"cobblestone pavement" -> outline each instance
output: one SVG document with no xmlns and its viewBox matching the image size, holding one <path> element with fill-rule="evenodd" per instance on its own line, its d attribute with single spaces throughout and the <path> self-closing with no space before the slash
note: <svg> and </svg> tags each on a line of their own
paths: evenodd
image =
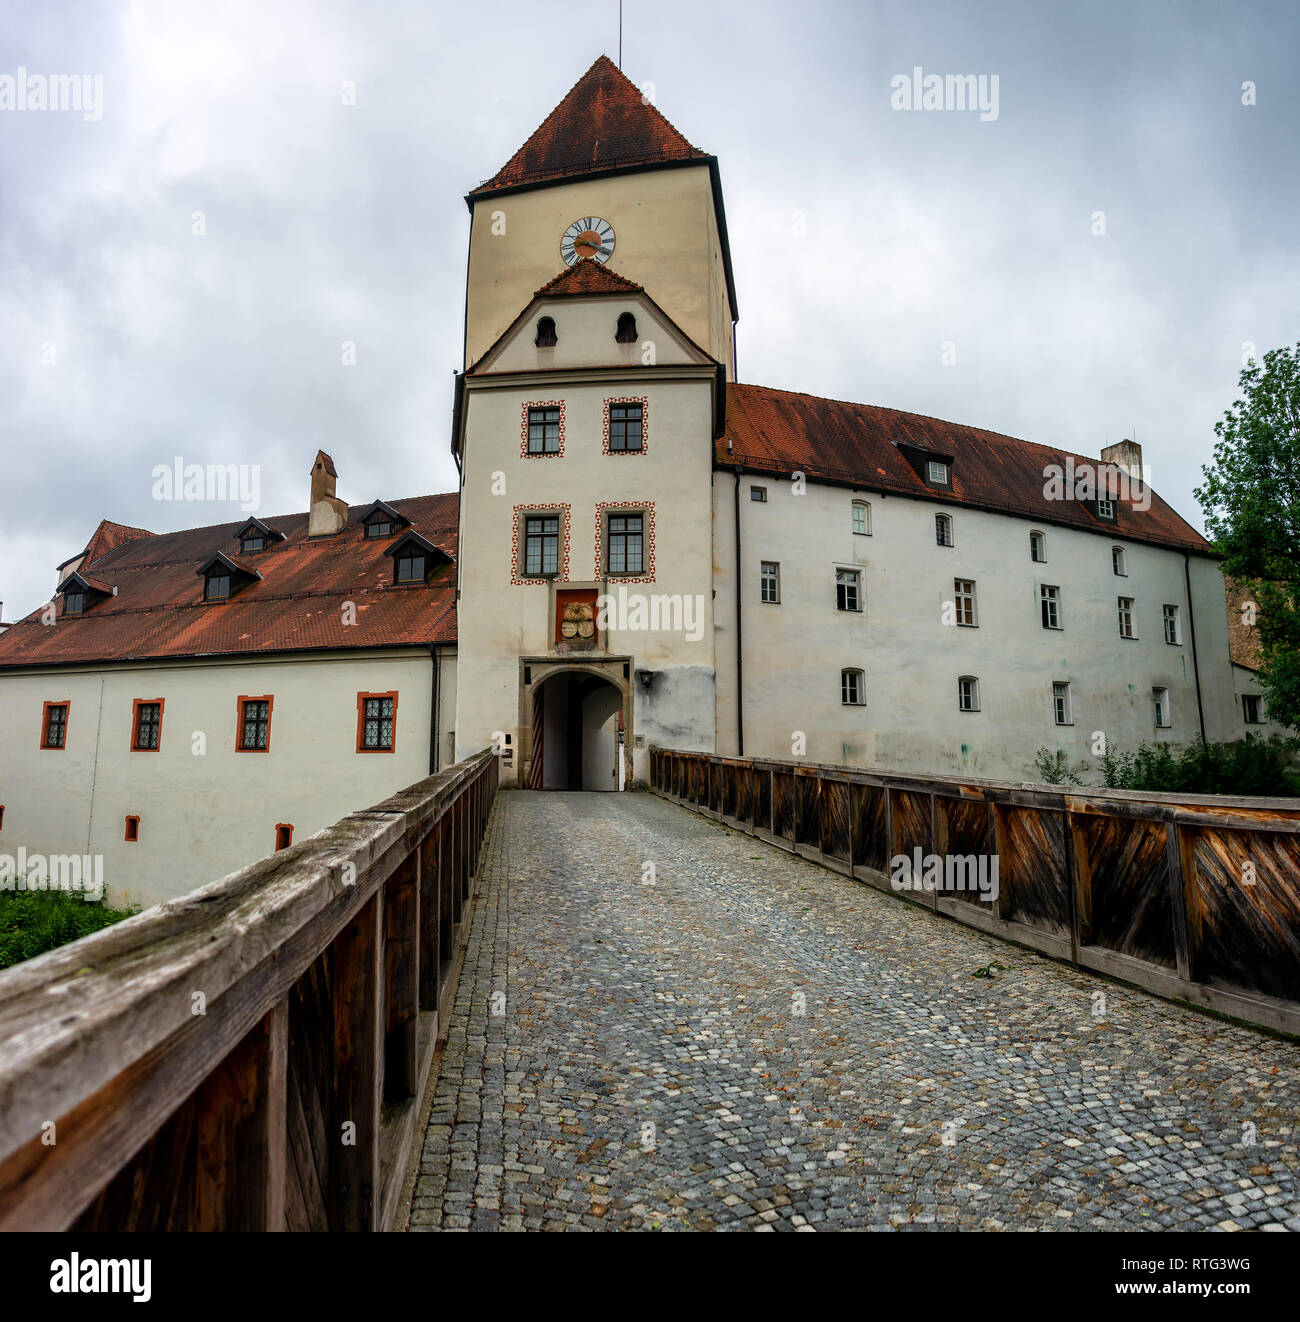
<svg viewBox="0 0 1300 1322">
<path fill-rule="evenodd" d="M 483 878 L 413 1200 L 411 1228 L 608 1228 L 806 1230 L 855 1227 L 1300 1229 L 1300 1048 L 1070 969 L 955 924 L 647 795 L 503 793 L 497 798 Z"/>
</svg>

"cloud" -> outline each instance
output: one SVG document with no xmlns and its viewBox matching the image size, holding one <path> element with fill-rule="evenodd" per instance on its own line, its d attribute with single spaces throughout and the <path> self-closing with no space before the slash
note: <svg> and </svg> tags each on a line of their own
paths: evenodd
<svg viewBox="0 0 1300 1322">
<path fill-rule="evenodd" d="M 468 219 L 462 194 L 502 165 L 600 51 L 617 52 L 614 11 L 573 28 L 553 5 L 503 4 L 491 11 L 416 3 L 287 3 L 11 6 L 0 42 L 0 69 L 103 74 L 104 117 L 89 124 L 78 115 L 0 112 L 0 396 L 5 518 L 0 526 L 0 596 L 11 619 L 49 597 L 55 564 L 79 550 L 102 516 L 160 531 L 236 518 L 226 507 L 154 502 L 150 473 L 158 462 L 260 463 L 264 515 L 306 508 L 308 468 L 318 446 L 337 459 L 341 494 L 355 502 L 454 488 L 448 445 L 452 373 L 460 364 Z M 1213 446 L 1212 424 L 1234 397 L 1243 341 L 1266 348 L 1300 339 L 1300 264 L 1293 236 L 1299 184 L 1289 161 L 1300 99 L 1287 59 L 1298 24 L 1289 4 L 1225 16 L 1217 7 L 1098 5 L 1025 17 L 1023 6 L 754 4 L 744 7 L 627 0 L 624 66 L 635 81 L 654 80 L 659 106 L 692 142 L 720 156 L 742 313 L 738 336 L 741 379 L 933 414 L 1091 453 L 1136 430 L 1163 496 L 1198 524 L 1192 489 Z M 890 79 L 912 69 L 999 75 L 1000 117 L 890 110 Z M 1240 104 L 1244 79 L 1258 84 L 1258 105 Z M 944 341 L 956 344 L 956 365 L 940 364 Z M 1106 236 L 1090 233 L 1097 210 L 1106 212 Z"/>
</svg>

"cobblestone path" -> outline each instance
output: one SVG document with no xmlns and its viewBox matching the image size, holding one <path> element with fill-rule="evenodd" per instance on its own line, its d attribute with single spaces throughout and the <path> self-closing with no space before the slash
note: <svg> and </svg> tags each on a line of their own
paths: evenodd
<svg viewBox="0 0 1300 1322">
<path fill-rule="evenodd" d="M 811 1230 L 833 1227 L 1300 1228 L 1300 1047 L 1212 1019 L 1011 947 L 710 822 L 649 795 L 504 793 L 495 807 L 478 902 L 413 1200 L 411 1228 L 607 1228 Z"/>
</svg>

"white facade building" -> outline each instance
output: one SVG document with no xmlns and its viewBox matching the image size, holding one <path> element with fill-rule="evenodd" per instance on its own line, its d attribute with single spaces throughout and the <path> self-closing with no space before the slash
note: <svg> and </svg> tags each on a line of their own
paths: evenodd
<svg viewBox="0 0 1300 1322">
<path fill-rule="evenodd" d="M 883 768 L 1031 780 L 1040 748 L 1094 768 L 1100 751 L 1269 731 L 1253 670 L 1230 627 L 1223 578 L 1205 540 L 1140 481 L 1141 451 L 1126 441 L 1096 460 L 936 419 L 734 382 L 736 305 L 718 163 L 679 134 L 608 59 L 598 61 L 494 179 L 472 191 L 463 373 L 458 378 L 450 441 L 461 471 L 460 492 L 348 507 L 328 454 L 315 457 L 306 512 L 160 536 L 107 522 L 59 571 L 57 599 L 0 636 L 0 855 L 99 855 L 110 901 L 146 904 L 183 892 L 370 805 L 470 751 L 497 746 L 505 785 L 614 790 L 646 780 L 651 745 Z M 1052 486 L 1051 472 L 1091 465 L 1124 481 L 1114 497 Z"/>
</svg>

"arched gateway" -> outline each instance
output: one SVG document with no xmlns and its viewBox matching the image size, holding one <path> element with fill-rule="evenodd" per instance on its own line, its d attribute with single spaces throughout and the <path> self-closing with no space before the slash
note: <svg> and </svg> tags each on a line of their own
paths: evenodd
<svg viewBox="0 0 1300 1322">
<path fill-rule="evenodd" d="M 522 663 L 520 727 L 523 744 L 521 782 L 532 789 L 618 791 L 630 783 L 631 769 L 628 752 L 632 717 L 630 662 L 627 658 L 604 658 L 599 661 L 574 663 L 527 659 Z"/>
</svg>

